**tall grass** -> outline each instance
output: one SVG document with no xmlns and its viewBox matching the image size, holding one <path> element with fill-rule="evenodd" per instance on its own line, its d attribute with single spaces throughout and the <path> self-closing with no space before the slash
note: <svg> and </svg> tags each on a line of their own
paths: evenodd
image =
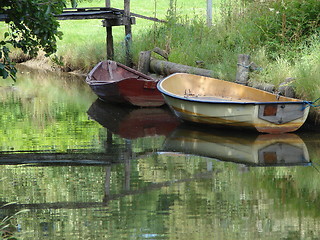
<svg viewBox="0 0 320 240">
<path fill-rule="evenodd" d="M 17 216 L 18 215 L 26 212 L 30 210 L 26 209 L 25 210 L 21 210 L 17 212 L 8 214 L 9 215 L 2 214 L 4 218 L 0 219 L 0 229 L 1 239 L 17 240 L 18 239 L 14 236 L 16 231 L 17 231 L 17 225 L 15 219 Z M 7 212 L 2 209 L 3 208 L 16 203 L 12 202 L 1 206 L 0 209 L 1 207 L 2 212 Z"/>
<path fill-rule="evenodd" d="M 295 84 L 298 93 L 305 98 L 307 98 L 310 100 L 315 100 L 320 97 L 320 47 L 319 34 L 318 34 L 311 37 L 309 44 L 306 44 L 303 49 L 301 54 L 295 60 L 293 66 L 292 64 L 293 70 L 293 75 L 297 80 Z"/>
<path fill-rule="evenodd" d="M 144 34 L 140 34 L 140 38 L 135 39 L 133 51 L 136 57 L 141 50 L 149 50 L 156 46 L 165 49 L 169 52 L 169 61 L 195 66 L 197 61 L 203 61 L 205 68 L 213 70 L 216 77 L 228 80 L 235 80 L 237 60 L 238 54 L 250 54 L 252 61 L 259 65 L 261 70 L 251 74 L 251 81 L 255 81 L 271 83 L 278 85 L 289 77 L 295 79 L 294 86 L 299 97 L 312 100 L 320 96 L 320 92 L 317 86 L 320 78 L 319 63 L 319 34 L 318 30 L 320 17 L 313 11 L 297 14 L 296 7 L 303 7 L 299 4 L 303 2 L 306 9 L 310 7 L 320 8 L 320 2 L 314 1 L 276 1 L 245 1 L 221 1 L 219 18 L 212 27 L 207 27 L 203 16 L 197 15 L 180 15 L 174 17 L 175 21 L 165 25 L 159 25 Z"/>
<path fill-rule="evenodd" d="M 209 28 L 206 24 L 206 0 L 195 3 L 191 0 L 140 0 L 131 2 L 131 12 L 168 20 L 167 24 L 159 23 L 137 18 L 137 24 L 132 26 L 133 40 L 131 49 L 135 64 L 137 64 L 140 51 L 151 50 L 156 46 L 166 50 L 169 54 L 169 61 L 194 66 L 199 62 L 204 63 L 200 66 L 214 71 L 214 77 L 232 81 L 236 78 L 237 54 L 250 54 L 252 60 L 260 67 L 261 71 L 251 73 L 251 81 L 267 82 L 278 85 L 288 77 L 295 77 L 294 85 L 299 96 L 312 100 L 320 95 L 318 84 L 320 71 L 318 70 L 320 53 L 319 46 L 319 14 L 320 2 L 316 0 L 217 0 L 213 1 L 214 23 Z M 80 20 L 78 21 L 60 21 L 61 30 L 64 34 L 63 39 L 58 42 L 58 55 L 63 61 L 65 70 L 80 70 L 87 73 L 98 61 L 106 58 L 106 33 L 99 20 Z M 115 54 L 115 61 L 125 62 L 124 26 L 113 27 Z M 81 1 L 79 7 L 104 6 L 105 0 L 96 1 Z M 111 1 L 111 6 L 117 8 L 123 8 L 123 1 Z"/>
<path fill-rule="evenodd" d="M 62 40 L 58 42 L 58 56 L 62 58 L 66 70 L 72 70 L 79 69 L 85 72 L 90 70 L 97 62 L 106 58 L 106 30 L 102 26 L 101 20 L 82 20 L 80 21 L 60 21 L 61 30 L 64 34 Z M 147 16 L 154 17 L 161 19 L 165 19 L 167 14 L 168 9 L 172 0 L 141 0 L 132 2 L 130 8 L 131 12 Z M 115 53 L 115 60 L 121 62 L 125 63 L 125 35 L 123 26 L 113 27 L 113 33 Z M 149 35 L 153 28 L 158 27 L 158 25 L 151 21 L 139 18 L 136 18 L 136 24 L 132 26 L 132 35 L 134 46 L 136 40 L 139 39 L 141 34 Z M 206 1 L 203 1 L 195 7 L 193 1 L 189 0 L 185 1 L 180 0 L 176 2 L 177 13 L 183 13 L 197 12 L 205 15 Z M 95 7 L 99 6 L 103 7 L 105 4 L 105 0 L 98 0 L 96 1 L 84 1 L 80 2 L 79 7 Z M 111 1 L 111 7 L 123 9 L 123 1 Z M 218 3 L 220 0 L 216 0 Z"/>
</svg>

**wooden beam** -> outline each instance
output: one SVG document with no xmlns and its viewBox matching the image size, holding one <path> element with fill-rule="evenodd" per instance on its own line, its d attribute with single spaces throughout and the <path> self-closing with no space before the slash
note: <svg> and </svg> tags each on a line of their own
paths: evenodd
<svg viewBox="0 0 320 240">
<path fill-rule="evenodd" d="M 64 9 L 63 13 L 55 16 L 59 20 L 72 20 L 93 19 L 109 19 L 120 18 L 124 15 L 124 10 L 108 7 L 92 7 L 88 8 L 68 8 Z M 130 19 L 131 24 L 136 24 L 131 19 L 135 19 L 131 17 L 136 17 L 153 21 L 157 22 L 161 22 L 165 23 L 167 21 L 156 18 L 145 16 L 143 15 L 130 12 L 131 20 Z M 8 19 L 8 15 L 6 14 L 0 14 L 0 21 L 4 21 Z"/>
<path fill-rule="evenodd" d="M 127 25 L 128 18 L 124 17 L 120 17 L 122 18 L 108 19 L 103 20 L 103 27 L 105 27 L 120 26 Z M 135 24 L 136 22 L 134 17 L 130 17 L 129 19 L 129 23 L 131 24 Z"/>
<path fill-rule="evenodd" d="M 155 73 L 166 76 L 175 73 L 190 73 L 203 76 L 212 77 L 214 75 L 213 71 L 205 69 L 193 67 L 185 65 L 170 62 L 161 60 L 156 60 L 158 59 L 151 58 L 150 63 L 150 70 Z"/>
<path fill-rule="evenodd" d="M 136 17 L 144 19 L 149 20 L 156 22 L 167 23 L 167 21 L 159 19 L 154 17 L 150 17 L 134 13 L 131 12 L 130 15 Z"/>
<path fill-rule="evenodd" d="M 79 10 L 73 11 L 69 10 L 65 10 L 59 15 L 54 16 L 59 20 L 74 20 L 93 19 L 109 19 L 120 18 L 122 14 L 121 14 L 120 10 L 119 12 L 114 11 L 110 9 L 103 10 L 99 9 L 101 10 L 89 10 L 77 11 Z"/>
</svg>

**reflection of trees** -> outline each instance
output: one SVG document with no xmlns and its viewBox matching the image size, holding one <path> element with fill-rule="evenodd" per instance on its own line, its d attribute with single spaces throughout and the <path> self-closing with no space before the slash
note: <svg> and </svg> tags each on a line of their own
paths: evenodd
<svg viewBox="0 0 320 240">
<path fill-rule="evenodd" d="M 137 238 L 143 233 L 158 234 L 164 238 L 178 239 L 184 236 L 189 239 L 211 239 L 213 235 L 218 239 L 257 239 L 261 238 L 270 239 L 310 237 L 318 235 L 320 227 L 318 223 L 319 185 L 318 172 L 311 167 L 273 168 L 254 168 L 250 167 L 243 171 L 242 165 L 233 164 L 195 156 L 161 155 L 155 153 L 164 139 L 159 137 L 137 139 L 128 141 L 101 131 L 99 144 L 105 143 L 102 147 L 101 156 L 105 153 L 110 154 L 110 161 L 119 163 L 102 166 L 71 166 L 47 168 L 39 167 L 28 167 L 0 166 L 1 176 L 9 176 L 0 185 L 0 189 L 6 192 L 2 202 L 17 201 L 16 208 L 29 208 L 33 210 L 25 217 L 21 216 L 19 220 L 24 228 L 31 230 L 51 231 L 55 234 L 54 229 L 70 233 L 81 231 L 85 235 L 95 239 L 105 237 L 116 238 L 116 236 L 131 235 L 134 230 Z"/>
<path fill-rule="evenodd" d="M 151 191 L 178 184 L 190 182 L 200 179 L 206 179 L 212 177 L 212 173 L 208 172 L 200 173 L 190 178 L 181 179 L 173 180 L 157 183 L 151 183 L 146 186 L 142 187 L 138 189 L 130 190 L 130 177 L 131 171 L 127 165 L 129 161 L 124 162 L 124 169 L 123 190 L 119 193 L 110 193 L 111 185 L 111 166 L 106 166 L 106 174 L 104 187 L 105 189 L 105 196 L 102 201 L 96 202 L 60 202 L 52 203 L 16 204 L 12 204 L 5 207 L 6 208 L 15 208 L 22 209 L 20 208 L 37 209 L 58 209 L 62 208 L 64 209 L 93 208 L 103 206 L 110 201 L 115 200 L 129 196 L 142 194 Z"/>
<path fill-rule="evenodd" d="M 82 78 L 76 78 L 68 75 L 68 77 L 61 74 L 54 74 L 49 71 L 30 71 L 30 69 L 23 69 L 17 82 L 15 87 L 3 89 L 0 86 L 0 110 L 1 114 L 0 121 L 0 140 L 2 150 L 23 150 L 56 148 L 65 149 L 69 147 L 91 145 L 97 133 L 98 127 L 94 122 L 88 121 L 87 116 L 85 112 L 92 100 L 92 96 L 89 89 L 84 84 Z M 70 146 L 70 139 L 73 140 L 74 146 Z"/>
<path fill-rule="evenodd" d="M 203 239 L 207 239 L 211 235 L 206 235 L 207 229 L 211 227 L 214 232 L 225 234 L 223 239 L 231 239 L 231 236 L 235 237 L 237 233 L 241 233 L 246 228 L 249 236 L 259 238 L 257 230 L 261 231 L 261 236 L 268 232 L 272 232 L 279 228 L 283 230 L 279 232 L 279 238 L 284 234 L 291 234 L 299 236 L 304 233 L 306 229 L 310 229 L 309 224 L 318 216 L 314 214 L 318 199 L 314 197 L 319 195 L 319 190 L 314 188 L 315 182 L 320 182 L 314 180 L 318 173 L 310 167 L 274 168 L 248 168 L 249 171 L 243 172 L 242 169 L 237 169 L 239 165 L 214 162 L 214 168 L 217 173 L 212 180 L 192 182 L 179 187 L 180 188 L 175 190 L 183 193 L 188 192 L 185 196 L 184 202 L 180 204 L 174 204 L 170 216 L 175 225 L 171 225 L 173 234 L 177 234 L 174 226 L 179 225 L 181 232 L 190 234 L 190 239 L 195 229 L 190 226 L 196 225 L 200 228 L 195 232 L 201 232 Z M 181 157 L 181 163 L 178 158 L 167 158 L 163 157 L 157 159 L 157 163 L 141 162 L 144 166 L 138 167 L 143 171 L 139 174 L 144 177 L 145 181 L 155 181 L 154 176 L 158 178 L 171 178 L 173 172 L 182 175 L 182 169 L 174 168 L 169 167 L 174 160 L 176 166 L 180 166 L 185 165 L 184 169 L 184 174 L 188 174 L 188 167 L 192 166 L 189 171 L 197 168 L 197 164 L 190 164 L 196 157 Z M 154 164 L 160 165 L 169 172 L 164 171 L 160 174 L 162 168 L 156 168 L 158 173 L 149 173 L 148 170 Z M 282 229 L 291 226 L 294 233 L 287 232 Z M 311 202 L 315 204 L 310 207 L 305 202 Z M 220 229 L 234 229 L 231 231 L 223 231 Z M 319 226 L 314 230 L 319 233 Z M 186 218 L 190 220 L 186 226 Z M 309 175 L 308 179 L 301 177 Z M 258 224 L 262 224 L 260 229 L 258 229 Z"/>
<path fill-rule="evenodd" d="M 13 178 L 20 177 L 15 192 L 8 193 L 8 197 L 21 194 L 28 196 L 27 192 L 19 192 L 33 179 L 40 179 L 37 186 L 41 193 L 45 188 L 53 192 L 60 191 L 62 195 L 72 195 L 68 197 L 69 201 L 47 201 L 43 198 L 42 203 L 39 196 L 33 199 L 33 203 L 16 205 L 16 207 L 33 209 L 32 213 L 43 217 L 48 214 L 47 208 L 62 213 L 69 212 L 73 215 L 64 214 L 64 221 L 68 221 L 69 228 L 75 228 L 84 221 L 83 216 L 89 216 L 96 225 L 88 227 L 88 231 L 103 231 L 99 226 L 109 229 L 108 236 L 115 236 L 120 233 L 123 225 L 128 229 L 149 229 L 145 232 L 156 233 L 162 233 L 176 239 L 183 233 L 192 239 L 209 239 L 211 234 L 215 233 L 223 239 L 232 239 L 245 231 L 245 237 L 251 238 L 264 236 L 273 239 L 276 229 L 281 229 L 276 232 L 276 237 L 289 236 L 300 236 L 302 231 L 310 229 L 310 223 L 319 217 L 316 211 L 318 191 L 313 188 L 313 184 L 301 178 L 302 175 L 308 175 L 313 179 L 316 175 L 312 168 L 250 168 L 245 173 L 236 164 L 212 161 L 193 156 L 182 157 L 158 155 L 150 155 L 146 157 L 133 159 L 129 164 L 125 161 L 121 164 L 98 167 L 74 167 L 72 171 L 67 167 L 54 169 L 51 175 L 37 168 L 28 168 L 28 172 L 20 169 L 13 171 Z M 319 233 L 319 226 L 311 226 L 315 233 Z M 137 148 L 136 141 L 132 141 L 132 149 Z M 61 176 L 68 176 L 68 184 L 63 183 L 65 179 Z M 35 224 L 39 224 L 36 219 L 31 229 L 35 229 Z M 89 193 L 93 199 L 82 194 Z M 27 172 L 30 178 L 22 177 Z M 42 223 L 50 221 L 42 218 Z M 57 180 L 59 186 L 54 186 Z M 285 230 L 289 225 L 291 230 Z M 34 177 L 30 175 L 34 170 Z M 96 217 L 97 211 L 101 213 Z M 53 215 L 51 221 L 55 222 Z M 312 203 L 307 205 L 306 201 Z"/>
</svg>

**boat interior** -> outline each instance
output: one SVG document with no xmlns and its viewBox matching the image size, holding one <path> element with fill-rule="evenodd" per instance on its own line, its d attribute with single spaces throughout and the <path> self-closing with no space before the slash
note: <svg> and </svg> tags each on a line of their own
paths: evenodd
<svg viewBox="0 0 320 240">
<path fill-rule="evenodd" d="M 161 88 L 165 91 L 176 96 L 192 100 L 216 101 L 220 101 L 253 102 L 301 102 L 301 100 L 286 97 L 271 93 L 261 90 L 239 84 L 213 78 L 183 73 L 178 73 L 170 76 L 165 79 L 161 82 Z"/>
</svg>

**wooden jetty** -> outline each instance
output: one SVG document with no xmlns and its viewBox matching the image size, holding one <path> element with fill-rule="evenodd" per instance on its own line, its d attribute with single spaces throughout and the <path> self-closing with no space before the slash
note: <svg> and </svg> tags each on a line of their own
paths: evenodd
<svg viewBox="0 0 320 240">
<path fill-rule="evenodd" d="M 131 54 L 130 47 L 132 40 L 132 36 L 131 25 L 136 24 L 135 17 L 136 17 L 154 21 L 159 22 L 166 22 L 156 18 L 144 16 L 139 14 L 133 13 L 130 12 L 130 0 L 124 0 L 124 9 L 111 8 L 110 0 L 105 0 L 105 7 L 72 8 L 68 8 L 64 9 L 62 13 L 55 16 L 58 20 L 73 20 L 96 19 L 102 19 L 103 21 L 102 26 L 106 28 L 106 39 L 107 59 L 113 60 L 114 56 L 114 47 L 113 42 L 112 27 L 117 26 L 125 26 L 125 32 L 127 61 L 126 63 L 127 67 L 132 65 L 132 58 Z M 7 14 L 0 14 L 0 21 L 6 21 L 8 18 Z"/>
</svg>

